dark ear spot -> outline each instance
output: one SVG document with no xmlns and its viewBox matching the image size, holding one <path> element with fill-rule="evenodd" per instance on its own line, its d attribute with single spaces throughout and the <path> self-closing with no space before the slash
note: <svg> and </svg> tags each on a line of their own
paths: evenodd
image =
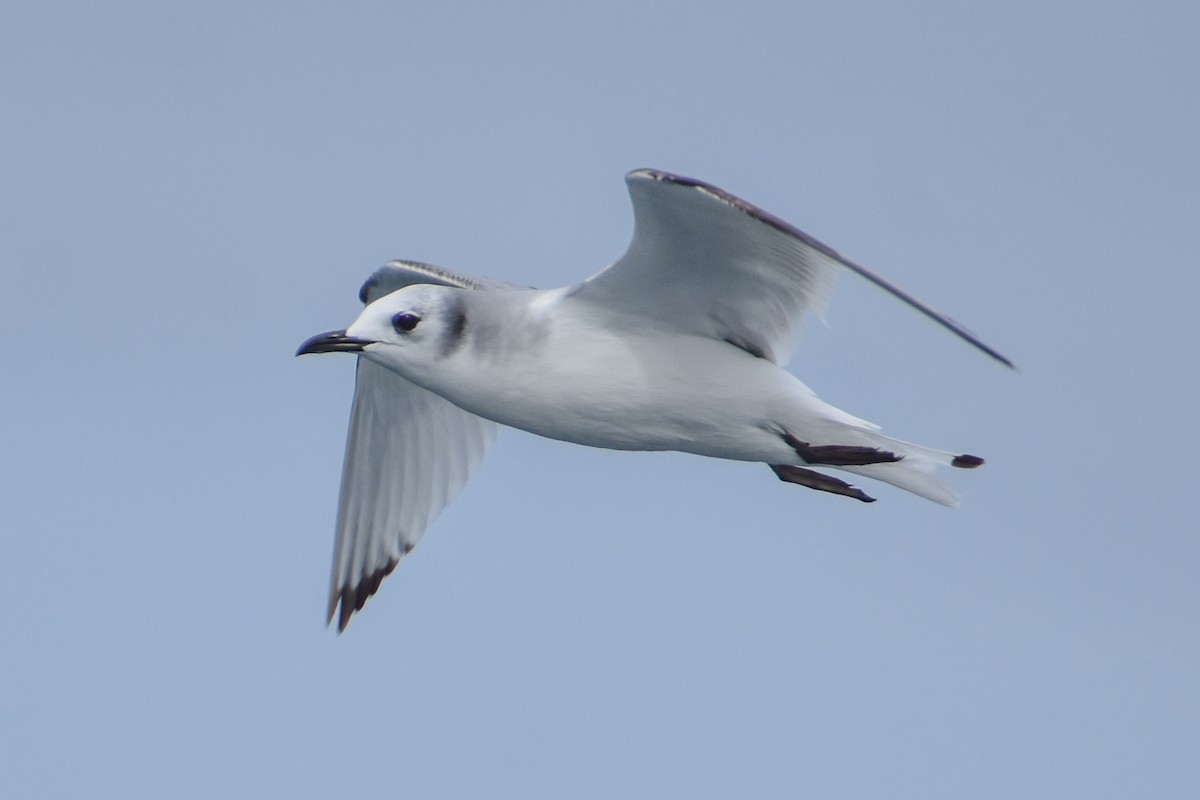
<svg viewBox="0 0 1200 800">
<path fill-rule="evenodd" d="M 447 323 L 441 348 L 443 358 L 460 347 L 465 340 L 467 325 L 467 316 L 464 302 L 461 297 L 456 297 L 454 302 L 447 310 Z"/>
</svg>

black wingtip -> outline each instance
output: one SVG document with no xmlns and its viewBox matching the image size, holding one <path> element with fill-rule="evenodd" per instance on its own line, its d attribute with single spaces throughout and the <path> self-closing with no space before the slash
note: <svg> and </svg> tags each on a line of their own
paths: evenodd
<svg viewBox="0 0 1200 800">
<path fill-rule="evenodd" d="M 344 632 L 354 614 L 362 609 L 369 598 L 377 592 L 383 580 L 394 571 L 399 562 L 399 558 L 389 558 L 386 564 L 369 575 L 365 576 L 355 585 L 347 585 L 335 590 L 331 597 L 326 624 L 331 624 L 335 613 L 338 618 L 338 635 Z"/>
<path fill-rule="evenodd" d="M 972 334 L 964 335 L 965 329 L 959 326 L 959 329 L 949 328 L 979 350 L 1013 371 L 1020 372 L 1014 362 L 984 343 L 977 337 Z"/>
<path fill-rule="evenodd" d="M 969 469 L 977 468 L 985 463 L 984 459 L 974 455 L 966 454 L 962 454 L 954 457 L 951 463 L 954 467 Z"/>
<path fill-rule="evenodd" d="M 993 359 L 1015 371 L 1020 371 L 1012 361 L 984 342 L 964 326 L 943 314 L 882 276 L 870 270 L 791 224 L 743 199 L 711 184 L 658 169 L 641 168 L 627 174 L 626 181 L 650 180 L 697 189 L 781 232 L 797 239 L 896 297 Z"/>
</svg>

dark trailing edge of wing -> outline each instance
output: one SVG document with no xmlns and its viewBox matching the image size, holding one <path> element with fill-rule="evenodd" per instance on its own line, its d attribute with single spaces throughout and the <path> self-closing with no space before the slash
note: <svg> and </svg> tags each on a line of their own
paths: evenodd
<svg viewBox="0 0 1200 800">
<path fill-rule="evenodd" d="M 659 181 L 695 188 L 788 235 L 796 238 L 899 299 L 962 339 L 1006 366 L 1016 369 L 1010 360 L 988 345 L 959 323 L 920 300 L 876 273 L 842 255 L 835 250 L 772 214 L 736 196 L 705 182 L 653 169 L 642 169 L 631 172 L 630 177 L 644 176 Z"/>
</svg>

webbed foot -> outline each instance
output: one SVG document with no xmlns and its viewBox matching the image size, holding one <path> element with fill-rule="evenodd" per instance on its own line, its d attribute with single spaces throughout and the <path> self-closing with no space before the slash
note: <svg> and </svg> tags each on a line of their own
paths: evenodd
<svg viewBox="0 0 1200 800">
<path fill-rule="evenodd" d="M 882 463 L 889 463 L 901 460 L 904 456 L 874 447 L 843 445 L 814 446 L 797 439 L 789 433 L 783 432 L 782 439 L 808 464 L 835 466 L 861 466 Z"/>
<path fill-rule="evenodd" d="M 772 469 L 782 481 L 793 483 L 814 489 L 850 497 L 865 502 L 874 502 L 875 498 L 871 497 L 860 489 L 838 479 L 812 470 L 790 465 L 770 465 Z"/>
</svg>

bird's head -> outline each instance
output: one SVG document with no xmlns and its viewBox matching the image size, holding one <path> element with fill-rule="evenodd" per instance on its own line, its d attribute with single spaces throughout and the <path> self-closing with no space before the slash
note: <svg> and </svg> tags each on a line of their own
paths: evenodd
<svg viewBox="0 0 1200 800">
<path fill-rule="evenodd" d="M 312 353 L 349 352 L 363 355 L 402 374 L 407 374 L 451 354 L 461 343 L 466 323 L 465 290 L 457 288 L 420 284 L 402 288 L 367 305 L 357 319 L 346 329 L 319 334 L 305 341 L 297 351 L 297 355 Z"/>
</svg>

